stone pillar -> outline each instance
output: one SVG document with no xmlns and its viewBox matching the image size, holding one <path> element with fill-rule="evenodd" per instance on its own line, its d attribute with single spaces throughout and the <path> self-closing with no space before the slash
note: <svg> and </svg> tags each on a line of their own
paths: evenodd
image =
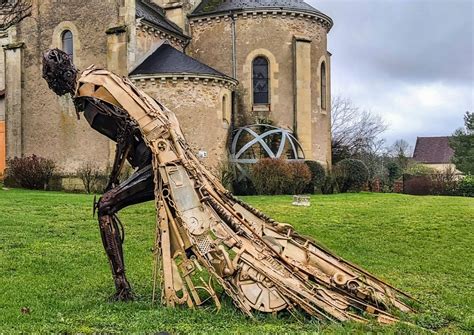
<svg viewBox="0 0 474 335">
<path fill-rule="evenodd" d="M 326 88 L 327 94 L 327 105 L 326 109 L 327 115 L 327 126 L 328 132 L 327 130 L 328 137 L 327 141 L 328 145 L 326 147 L 326 155 L 327 169 L 330 170 L 332 166 L 332 146 L 331 137 L 332 139 L 331 130 L 332 109 L 331 80 L 331 57 L 332 55 L 329 51 L 327 54 L 326 72 L 327 86 L 326 84 L 327 90 Z"/>
<path fill-rule="evenodd" d="M 0 181 L 3 177 L 6 163 L 5 140 L 5 123 L 2 119 L 2 121 L 0 121 Z"/>
<path fill-rule="evenodd" d="M 187 31 L 186 22 L 186 13 L 184 9 L 186 7 L 191 7 L 189 1 L 183 0 L 153 0 L 151 1 L 163 8 L 165 10 L 166 16 L 169 20 L 178 25 L 183 31 Z"/>
<path fill-rule="evenodd" d="M 127 35 L 127 26 L 123 25 L 118 27 L 111 28 L 106 31 L 107 37 L 107 66 L 108 70 L 117 74 L 121 76 L 128 76 L 127 61 L 127 46 L 128 42 Z"/>
<path fill-rule="evenodd" d="M 23 43 L 13 43 L 4 46 L 5 54 L 5 82 L 6 92 L 5 96 L 6 122 L 6 154 L 7 158 L 20 157 L 23 155 L 23 143 L 22 110 L 22 88 L 21 84 L 22 80 L 22 49 L 24 45 Z"/>
<path fill-rule="evenodd" d="M 295 129 L 296 135 L 302 146 L 306 159 L 313 159 L 312 136 L 311 83 L 311 41 L 301 37 L 294 37 L 294 82 L 295 116 Z"/>
<path fill-rule="evenodd" d="M 120 76 L 128 76 L 128 67 L 127 60 L 128 50 L 128 46 L 127 25 L 120 26 L 111 28 L 106 31 L 107 37 L 107 69 L 112 72 Z M 109 165 L 112 166 L 114 161 L 116 146 L 116 142 L 109 140 Z"/>
<path fill-rule="evenodd" d="M 135 29 L 136 23 L 136 0 L 123 0 L 123 7 L 120 8 L 120 25 L 127 27 L 127 32 L 125 33 L 127 41 L 127 47 L 126 45 L 127 54 L 126 59 L 127 73 L 131 70 L 135 63 L 136 41 L 136 33 Z"/>
<path fill-rule="evenodd" d="M 123 0 L 123 5 L 124 6 L 120 7 L 120 11 L 121 23 L 128 25 L 132 24 L 135 22 L 136 10 L 136 0 Z"/>
<path fill-rule="evenodd" d="M 0 54 L 0 181 L 4 173 L 5 168 L 6 164 L 6 158 L 5 135 L 5 55 L 3 51 Z M 4 32 L 0 32 L 0 45 L 8 44 L 8 34 Z"/>
<path fill-rule="evenodd" d="M 180 2 L 176 3 L 171 3 L 168 5 L 164 7 L 166 12 L 166 17 L 181 28 L 183 32 L 187 32 L 185 13 L 183 9 L 183 4 Z"/>
</svg>

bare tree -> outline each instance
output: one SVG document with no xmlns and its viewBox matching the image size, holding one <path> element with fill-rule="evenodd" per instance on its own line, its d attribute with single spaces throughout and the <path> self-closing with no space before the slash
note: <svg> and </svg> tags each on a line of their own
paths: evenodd
<svg viewBox="0 0 474 335">
<path fill-rule="evenodd" d="M 405 169 L 408 167 L 409 159 L 410 161 L 411 153 L 412 149 L 408 142 L 403 139 L 399 139 L 398 141 L 397 139 L 389 150 L 391 156 L 395 158 L 396 162 L 400 167 L 400 168 Z"/>
<path fill-rule="evenodd" d="M 385 141 L 379 137 L 387 128 L 387 125 L 380 116 L 367 110 L 363 110 L 355 106 L 351 100 L 340 96 L 337 96 L 332 99 L 332 122 L 331 126 L 332 132 L 333 162 L 343 159 L 369 153 L 378 153 L 382 148 Z"/>
<path fill-rule="evenodd" d="M 18 23 L 27 17 L 31 15 L 32 4 L 32 0 L 0 0 L 0 30 L 5 30 L 14 25 Z"/>
<path fill-rule="evenodd" d="M 91 162 L 86 162 L 78 169 L 77 174 L 82 181 L 86 192 L 89 194 L 97 190 L 97 184 L 101 175 L 101 172 L 95 164 Z"/>
</svg>

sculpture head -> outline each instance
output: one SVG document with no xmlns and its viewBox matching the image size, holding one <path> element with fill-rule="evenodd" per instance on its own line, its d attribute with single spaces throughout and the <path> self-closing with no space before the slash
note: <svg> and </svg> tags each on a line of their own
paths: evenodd
<svg viewBox="0 0 474 335">
<path fill-rule="evenodd" d="M 78 71 L 74 65 L 70 56 L 60 49 L 48 49 L 43 55 L 43 77 L 47 82 L 50 89 L 54 91 L 57 95 L 62 96 L 68 93 L 74 95 L 76 87 L 76 82 Z"/>
</svg>

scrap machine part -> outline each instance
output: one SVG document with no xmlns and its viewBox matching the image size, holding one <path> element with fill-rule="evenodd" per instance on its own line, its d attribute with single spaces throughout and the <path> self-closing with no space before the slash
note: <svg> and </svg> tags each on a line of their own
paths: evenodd
<svg viewBox="0 0 474 335">
<path fill-rule="evenodd" d="M 239 289 L 251 307 L 256 310 L 263 312 L 278 312 L 288 307 L 288 302 L 271 281 L 266 277 L 253 268 L 246 264 L 243 264 L 240 268 L 239 272 L 235 279 L 236 281 L 236 285 Z"/>
<path fill-rule="evenodd" d="M 138 130 L 143 142 L 151 153 L 152 174 L 146 180 L 153 182 L 155 203 L 157 214 L 157 230 L 155 256 L 161 258 L 163 301 L 168 306 L 186 304 L 191 308 L 205 302 L 198 291 L 205 291 L 220 309 L 220 301 L 212 282 L 217 283 L 243 313 L 252 317 L 252 311 L 273 312 L 284 310 L 292 311 L 296 307 L 322 320 L 351 320 L 366 322 L 365 314 L 374 314 L 381 323 L 398 321 L 388 311 L 391 307 L 405 312 L 412 311 L 400 298 L 408 296 L 365 271 L 325 250 L 314 241 L 297 234 L 290 225 L 277 222 L 236 198 L 225 189 L 218 180 L 201 165 L 186 142 L 175 115 L 133 85 L 128 79 L 119 77 L 107 71 L 90 67 L 78 79 L 74 101 L 79 102 L 88 99 L 95 105 L 98 113 L 112 106 L 117 113 L 111 113 L 110 117 L 124 114 L 129 123 Z M 206 280 L 203 271 L 208 273 L 210 279 Z M 158 275 L 157 261 L 154 273 Z M 362 312 L 354 315 L 354 309 Z M 126 155 L 119 155 L 123 161 Z"/>
<path fill-rule="evenodd" d="M 284 158 L 291 161 L 299 161 L 304 160 L 304 153 L 301 145 L 294 135 L 290 130 L 273 126 L 268 124 L 254 124 L 235 129 L 232 134 L 232 140 L 230 144 L 230 155 L 229 160 L 237 170 L 237 177 L 239 181 L 250 178 L 249 171 L 251 165 L 257 163 L 259 159 L 266 158 Z"/>
</svg>

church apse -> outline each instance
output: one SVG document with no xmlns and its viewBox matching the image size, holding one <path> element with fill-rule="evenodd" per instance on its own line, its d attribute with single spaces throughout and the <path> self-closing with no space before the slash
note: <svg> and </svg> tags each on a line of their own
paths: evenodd
<svg viewBox="0 0 474 335">
<path fill-rule="evenodd" d="M 306 159 L 315 160 L 328 167 L 331 165 L 330 118 L 330 106 L 322 107 L 320 81 L 318 67 L 320 59 L 327 56 L 327 35 L 332 26 L 332 19 L 302 1 L 264 0 L 266 1 L 227 1 L 219 3 L 204 0 L 190 16 L 190 33 L 192 39 L 186 51 L 199 60 L 238 80 L 233 127 L 241 127 L 269 120 L 273 125 L 290 130 L 295 134 L 302 145 Z M 329 65 L 327 67 L 326 101 L 330 101 Z"/>
</svg>

